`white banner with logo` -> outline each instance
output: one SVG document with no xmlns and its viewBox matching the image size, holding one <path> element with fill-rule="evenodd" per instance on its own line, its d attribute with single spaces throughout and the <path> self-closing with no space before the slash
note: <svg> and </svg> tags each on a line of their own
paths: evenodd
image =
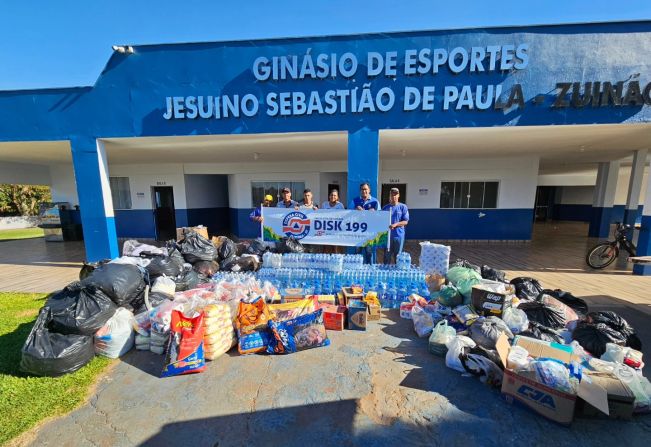
<svg viewBox="0 0 651 447">
<path fill-rule="evenodd" d="M 262 207 L 263 224 L 263 240 L 269 242 L 276 242 L 289 235 L 304 244 L 314 244 L 359 247 L 386 248 L 388 243 L 389 228 L 391 216 L 389 211 L 329 210 L 317 210 L 274 208 Z"/>
</svg>

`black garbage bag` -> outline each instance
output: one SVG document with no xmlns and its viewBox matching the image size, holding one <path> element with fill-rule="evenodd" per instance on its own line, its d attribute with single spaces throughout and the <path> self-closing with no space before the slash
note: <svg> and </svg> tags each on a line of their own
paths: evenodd
<svg viewBox="0 0 651 447">
<path fill-rule="evenodd" d="M 280 242 L 277 245 L 277 253 L 305 253 L 305 247 L 298 241 L 293 237 L 291 236 L 286 238 L 282 238 Z"/>
<path fill-rule="evenodd" d="M 468 329 L 470 337 L 480 346 L 486 349 L 493 350 L 497 341 L 501 334 L 505 334 L 509 339 L 513 339 L 513 334 L 504 321 L 495 316 L 490 316 L 488 317 L 481 317 L 474 322 L 472 324 Z"/>
<path fill-rule="evenodd" d="M 220 270 L 223 271 L 233 271 L 233 268 L 237 269 L 234 271 L 239 271 L 238 260 L 239 259 L 237 256 L 233 256 L 228 258 L 221 261 L 219 265 Z"/>
<path fill-rule="evenodd" d="M 165 275 L 171 278 L 177 277 L 183 273 L 183 265 L 184 261 L 183 258 L 177 250 L 176 252 L 178 256 L 155 257 L 146 268 L 149 274 L 149 276 L 152 280 L 157 277 Z"/>
<path fill-rule="evenodd" d="M 218 260 L 221 261 L 228 259 L 232 257 L 237 256 L 237 246 L 230 238 L 223 237 L 220 245 L 218 249 Z"/>
<path fill-rule="evenodd" d="M 247 254 L 257 255 L 261 259 L 263 254 L 267 251 L 268 251 L 268 247 L 261 241 L 256 239 L 251 241 L 246 251 Z"/>
<path fill-rule="evenodd" d="M 250 245 L 250 241 L 241 241 L 243 242 L 236 243 L 236 256 L 240 256 L 246 253 Z"/>
<path fill-rule="evenodd" d="M 484 382 L 497 387 L 501 385 L 503 378 L 503 365 L 496 350 L 488 350 L 478 345 L 472 348 L 465 347 L 459 357 L 460 363 L 467 372 L 480 378 Z"/>
<path fill-rule="evenodd" d="M 261 264 L 258 257 L 255 255 L 248 255 L 246 254 L 242 256 L 237 260 L 237 264 L 240 268 L 240 271 L 257 271 L 260 267 Z"/>
<path fill-rule="evenodd" d="M 537 301 L 527 301 L 521 302 L 518 308 L 524 311 L 527 315 L 529 322 L 534 322 L 556 330 L 563 329 L 567 321 L 563 310 L 536 300 Z"/>
<path fill-rule="evenodd" d="M 614 312 L 610 311 L 599 311 L 597 312 L 591 312 L 587 314 L 586 321 L 592 323 L 601 323 L 605 324 L 616 331 L 622 334 L 622 336 L 625 340 L 625 345 L 637 350 L 642 350 L 642 344 L 633 327 L 623 318 Z"/>
<path fill-rule="evenodd" d="M 97 268 L 92 274 L 82 281 L 83 286 L 92 286 L 99 289 L 119 306 L 128 304 L 142 294 L 146 285 L 143 273 L 137 266 L 129 264 L 110 263 Z"/>
<path fill-rule="evenodd" d="M 545 289 L 540 293 L 543 294 L 550 295 L 574 310 L 580 318 L 584 318 L 588 313 L 588 306 L 586 302 L 582 299 L 576 297 L 570 293 L 559 289 L 552 290 L 550 289 Z"/>
<path fill-rule="evenodd" d="M 149 302 L 149 307 L 147 304 L 145 299 L 143 299 L 142 303 L 137 307 L 133 309 L 134 315 L 137 315 L 159 306 L 167 301 L 172 301 L 174 297 L 158 292 L 154 292 L 148 294 L 147 298 Z"/>
<path fill-rule="evenodd" d="M 209 278 L 197 272 L 193 268 L 187 272 L 181 277 L 175 279 L 176 287 L 176 292 L 189 290 L 197 287 L 198 285 L 206 283 L 210 281 Z"/>
<path fill-rule="evenodd" d="M 185 234 L 185 238 L 178 244 L 181 252 L 186 262 L 193 264 L 200 261 L 210 261 L 214 259 L 217 253 L 214 245 L 208 240 L 194 231 L 190 231 Z"/>
<path fill-rule="evenodd" d="M 537 339 L 544 341 L 565 344 L 565 342 L 563 338 L 558 331 L 548 327 L 546 327 L 536 322 L 529 322 L 529 326 L 528 330 L 522 332 L 517 335 L 520 335 Z"/>
<path fill-rule="evenodd" d="M 453 263 L 449 265 L 450 268 L 455 267 L 461 267 L 468 268 L 474 270 L 478 273 L 481 274 L 482 270 L 478 265 L 473 264 L 465 259 L 460 258 L 456 258 L 458 259 Z"/>
<path fill-rule="evenodd" d="M 543 288 L 537 280 L 533 278 L 527 277 L 518 277 L 511 280 L 510 284 L 514 285 L 516 292 L 516 296 L 522 300 L 527 301 L 535 300 L 543 290 Z"/>
<path fill-rule="evenodd" d="M 507 274 L 503 271 L 498 270 L 490 267 L 484 264 L 481 268 L 481 275 L 483 279 L 502 282 L 506 282 L 505 278 Z"/>
<path fill-rule="evenodd" d="M 94 270 L 103 265 L 109 263 L 112 259 L 105 259 L 94 263 L 90 263 L 84 262 L 82 267 L 79 273 L 79 280 L 82 280 L 89 276 Z"/>
<path fill-rule="evenodd" d="M 193 265 L 193 269 L 204 276 L 211 277 L 219 270 L 219 264 L 213 261 L 199 261 Z"/>
<path fill-rule="evenodd" d="M 606 343 L 612 343 L 623 346 L 626 342 L 626 337 L 620 332 L 603 323 L 591 323 L 583 321 L 578 323 L 572 334 L 572 338 L 578 342 L 583 348 L 595 357 L 601 357 L 606 351 Z"/>
<path fill-rule="evenodd" d="M 98 288 L 91 285 L 82 286 L 81 282 L 75 282 L 48 296 L 45 306 L 50 309 L 50 318 L 49 329 L 60 334 L 74 334 L 91 336 L 105 324 L 113 315 L 117 309 L 114 302 Z"/>
<path fill-rule="evenodd" d="M 88 336 L 72 334 L 65 335 L 48 330 L 51 316 L 50 309 L 46 306 L 40 310 L 39 315 L 21 350 L 21 356 L 20 369 L 30 375 L 56 377 L 76 371 L 92 360 L 95 355 L 92 335 Z"/>
</svg>

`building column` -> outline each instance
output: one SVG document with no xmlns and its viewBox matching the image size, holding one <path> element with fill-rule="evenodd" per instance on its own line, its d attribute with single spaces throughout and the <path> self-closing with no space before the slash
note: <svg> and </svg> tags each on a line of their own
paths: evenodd
<svg viewBox="0 0 651 447">
<path fill-rule="evenodd" d="M 648 150 L 636 150 L 633 155 L 633 161 L 631 169 L 627 199 L 625 207 L 623 223 L 633 226 L 638 216 L 639 207 L 639 203 L 642 187 L 642 183 Z"/>
<path fill-rule="evenodd" d="M 611 162 L 600 162 L 598 168 L 597 179 L 594 192 L 591 218 L 589 228 L 589 237 L 605 238 L 609 236 L 611 219 L 620 165 L 619 161 L 613 161 Z"/>
<path fill-rule="evenodd" d="M 637 248 L 636 252 L 637 256 L 651 256 L 651 175 L 647 180 L 647 181 L 645 198 L 641 221 L 641 226 L 637 243 Z M 633 274 L 640 275 L 651 276 L 651 265 L 638 264 L 634 264 L 633 269 Z"/>
<path fill-rule="evenodd" d="M 379 174 L 379 132 L 366 129 L 361 129 L 354 132 L 349 132 L 348 137 L 348 170 L 347 193 L 349 203 L 353 198 L 358 196 L 360 184 L 366 182 L 370 185 L 372 197 L 379 197 L 382 192 L 378 190 Z"/>
<path fill-rule="evenodd" d="M 101 141 L 90 138 L 73 138 L 71 142 L 72 156 L 85 244 L 87 261 L 94 262 L 108 258 L 116 258 L 119 254 L 111 193 L 109 181 L 108 165 L 104 146 Z"/>
</svg>

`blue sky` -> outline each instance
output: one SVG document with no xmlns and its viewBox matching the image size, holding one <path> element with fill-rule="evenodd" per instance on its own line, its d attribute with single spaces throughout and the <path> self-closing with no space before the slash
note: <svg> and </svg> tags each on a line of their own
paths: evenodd
<svg viewBox="0 0 651 447">
<path fill-rule="evenodd" d="M 651 0 L 618 1 L 592 0 L 526 0 L 484 1 L 334 0 L 271 1 L 249 0 L 230 1 L 164 0 L 115 0 L 111 1 L 83 0 L 1 0 L 0 9 L 0 90 L 66 86 L 92 85 L 111 54 L 111 45 L 207 41 L 337 34 L 510 25 L 651 19 Z"/>
</svg>

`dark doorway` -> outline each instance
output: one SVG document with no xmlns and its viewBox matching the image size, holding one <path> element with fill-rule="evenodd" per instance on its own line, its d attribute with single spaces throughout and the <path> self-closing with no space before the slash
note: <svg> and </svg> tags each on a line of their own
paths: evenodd
<svg viewBox="0 0 651 447">
<path fill-rule="evenodd" d="M 156 239 L 160 241 L 164 241 L 176 238 L 176 228 L 175 211 L 173 193 L 173 187 L 167 186 L 162 187 L 152 187 L 152 198 L 154 210 L 154 215 L 156 231 Z"/>
<path fill-rule="evenodd" d="M 406 203 L 407 198 L 406 197 L 406 184 L 382 184 L 381 203 L 382 207 L 388 204 L 389 202 L 390 188 L 398 188 L 400 192 L 400 196 L 399 201 L 402 203 Z"/>
<path fill-rule="evenodd" d="M 554 203 L 556 188 L 555 186 L 538 186 L 537 188 L 535 206 L 535 221 L 542 222 L 552 219 L 553 215 Z"/>
</svg>

